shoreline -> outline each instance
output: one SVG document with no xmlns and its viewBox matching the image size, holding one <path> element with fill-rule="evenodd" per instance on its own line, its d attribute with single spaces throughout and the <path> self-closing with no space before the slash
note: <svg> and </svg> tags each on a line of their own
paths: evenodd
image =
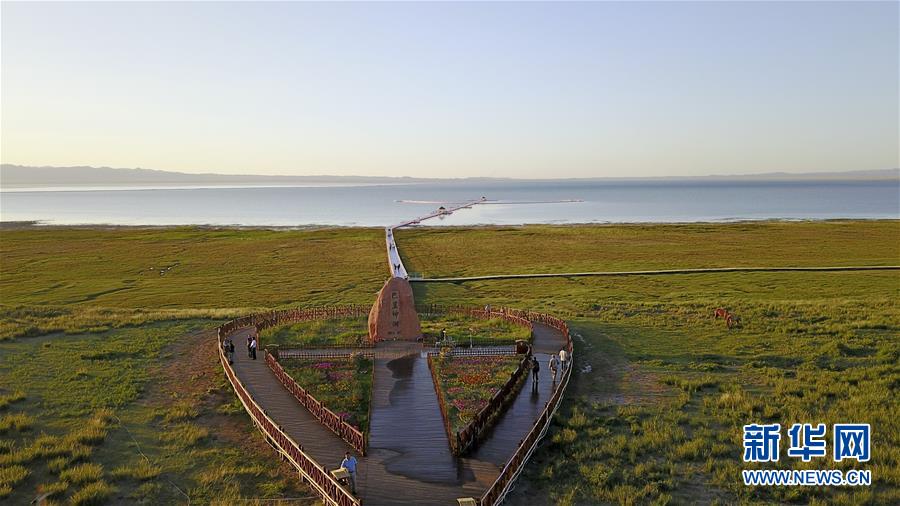
<svg viewBox="0 0 900 506">
<path fill-rule="evenodd" d="M 726 219 L 714 221 L 665 221 L 611 222 L 545 223 L 538 222 L 515 224 L 430 225 L 418 225 L 408 229 L 413 230 L 424 229 L 435 230 L 510 228 L 539 227 L 550 227 L 567 228 L 626 226 L 632 227 L 653 226 L 727 225 L 789 223 L 843 223 L 866 222 L 891 222 L 900 221 L 900 216 L 888 218 L 778 218 L 746 219 Z M 321 230 L 364 229 L 381 230 L 385 227 L 373 226 L 322 224 L 288 225 L 194 224 L 115 224 L 101 223 L 63 224 L 47 223 L 40 220 L 27 220 L 25 221 L 0 221 L 0 231 L 9 230 L 43 230 L 66 229 L 109 230 L 158 230 L 181 229 L 216 230 L 238 230 L 304 231 Z"/>
</svg>

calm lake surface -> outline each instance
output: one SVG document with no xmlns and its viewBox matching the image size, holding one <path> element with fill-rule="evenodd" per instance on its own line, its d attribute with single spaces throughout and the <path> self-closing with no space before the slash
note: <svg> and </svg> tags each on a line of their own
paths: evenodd
<svg viewBox="0 0 900 506">
<path fill-rule="evenodd" d="M 549 201 L 578 199 L 584 202 L 480 205 L 428 223 L 432 225 L 519 224 L 528 223 L 681 222 L 780 219 L 900 218 L 900 186 L 896 181 L 746 182 L 468 182 L 368 186 L 268 187 L 103 190 L 20 191 L 0 193 L 0 221 L 39 221 L 47 224 L 190 225 L 296 226 L 315 225 L 358 226 L 385 226 L 432 212 L 440 203 L 405 203 L 398 200 L 461 202 L 481 198 L 504 201 Z"/>
</svg>

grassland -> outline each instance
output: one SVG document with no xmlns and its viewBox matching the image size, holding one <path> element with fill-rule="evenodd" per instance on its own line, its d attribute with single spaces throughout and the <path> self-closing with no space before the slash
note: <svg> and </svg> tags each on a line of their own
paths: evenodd
<svg viewBox="0 0 900 506">
<path fill-rule="evenodd" d="M 341 346 L 355 347 L 368 343 L 368 327 L 366 318 L 346 318 L 340 319 L 307 321 L 267 328 L 260 335 L 261 345 L 274 344 L 284 347 L 314 348 L 318 346 L 326 346 L 330 347 Z"/>
<path fill-rule="evenodd" d="M 860 222 L 854 221 L 827 222 L 778 222 L 701 224 L 492 227 L 462 229 L 449 227 L 398 230 L 395 235 L 407 269 L 431 277 L 473 276 L 493 274 L 615 271 L 710 267 L 896 265 L 900 252 L 897 222 L 887 221 Z"/>
<path fill-rule="evenodd" d="M 900 272 L 754 273 L 523 280 L 415 285 L 417 302 L 509 305 L 552 311 L 568 318 L 576 334 L 576 375 L 561 414 L 513 495 L 512 504 L 543 502 L 569 504 L 670 502 L 892 504 L 900 503 L 900 433 L 897 389 L 900 382 Z M 290 231 L 250 230 L 26 228 L 0 231 L 0 357 L 0 493 L 14 504 L 48 493 L 56 501 L 105 498 L 118 502 L 157 504 L 182 501 L 197 504 L 237 502 L 237 498 L 307 497 L 291 472 L 272 463 L 271 452 L 259 443 L 218 369 L 208 329 L 231 315 L 259 308 L 346 303 L 370 303 L 386 275 L 381 230 L 365 229 Z M 869 222 L 487 228 L 398 231 L 397 238 L 409 270 L 432 276 L 746 265 L 900 265 L 900 221 Z M 768 420 L 803 422 L 861 421 L 873 425 L 873 487 L 854 489 L 746 489 L 740 483 L 740 424 Z M 743 317 L 743 329 L 729 331 L 711 317 L 711 308 L 726 306 Z"/>
<path fill-rule="evenodd" d="M 216 366 L 209 329 L 215 322 L 198 320 L 158 323 L 94 333 L 75 335 L 55 334 L 0 343 L 0 392 L 13 399 L 0 410 L 1 419 L 17 421 L 6 430 L 0 429 L 0 468 L 3 478 L 0 494 L 12 504 L 26 504 L 39 497 L 76 504 L 96 504 L 107 500 L 135 504 L 192 503 L 229 503 L 243 498 L 308 497 L 287 468 L 275 465 L 244 436 L 254 433 Z"/>
<path fill-rule="evenodd" d="M 285 347 L 314 348 L 318 346 L 333 347 L 345 346 L 350 347 L 359 346 L 368 342 L 368 324 L 366 318 L 346 318 L 342 319 L 307 321 L 273 327 L 264 330 L 260 336 L 262 345 L 270 343 Z M 531 336 L 529 330 L 498 318 L 483 320 L 460 315 L 449 314 L 447 315 L 420 315 L 422 331 L 426 339 L 433 340 L 439 337 L 442 329 L 446 331 L 446 335 L 460 345 L 467 345 L 471 342 L 477 345 L 511 344 L 520 339 L 528 340 Z"/>
<path fill-rule="evenodd" d="M 52 501 L 142 503 L 232 504 L 246 499 L 297 498 L 286 503 L 307 504 L 315 501 L 287 465 L 274 463 L 228 386 L 216 361 L 209 329 L 229 317 L 257 309 L 283 306 L 370 302 L 383 280 L 382 244 L 378 231 L 364 229 L 297 231 L 125 228 L 22 228 L 3 228 L 0 249 L 0 425 L 9 425 L 0 435 L 0 495 L 12 503 L 25 503 L 46 494 Z M 103 437 L 82 445 L 77 431 L 99 414 L 104 417 Z"/>
<path fill-rule="evenodd" d="M 511 498 L 513 504 L 544 502 L 561 504 L 720 503 L 897 504 L 900 498 L 900 425 L 895 414 L 900 407 L 897 395 L 900 373 L 900 273 L 888 271 L 859 273 L 756 273 L 521 280 L 415 285 L 417 299 L 519 305 L 566 315 L 576 336 L 576 374 L 561 415 Z M 865 468 L 872 469 L 875 485 L 867 488 L 749 488 L 742 485 L 739 470 L 752 467 L 741 462 L 741 425 L 754 422 L 833 423 L 851 419 L 877 426 L 879 454 Z M 872 227 L 894 229 L 890 238 L 860 224 L 857 247 L 819 245 L 815 254 L 786 264 L 848 265 L 881 259 L 885 264 L 900 264 L 896 221 Z M 506 267 L 508 246 L 500 239 L 496 250 L 481 249 L 466 269 L 437 271 L 438 275 L 494 273 Z M 619 263 L 620 269 L 695 266 L 676 254 L 663 264 L 667 250 L 655 250 L 659 258 Z M 742 316 L 743 328 L 729 331 L 711 312 L 722 305 Z M 778 468 L 833 468 L 831 460 L 808 463 L 783 458 Z M 551 252 L 523 246 L 517 266 L 548 257 Z M 471 248 L 456 240 L 443 253 L 454 259 L 466 258 Z M 611 268 L 570 264 L 559 271 Z M 767 248 L 791 251 L 797 244 L 769 243 Z M 710 262 L 718 261 L 722 253 L 715 245 L 707 253 Z M 413 271 L 430 271 L 409 258 L 406 266 Z M 766 256 L 747 261 L 746 265 L 768 265 Z M 542 237 L 535 244 L 554 244 L 556 237 Z M 564 253 L 551 270 L 571 259 Z M 705 231 L 703 237 L 716 227 L 698 226 Z M 753 232 L 747 236 L 757 242 L 762 239 Z M 776 224 L 803 228 L 808 224 Z M 634 247 L 647 254 L 639 241 Z M 855 249 L 861 256 L 846 256 Z M 665 235 L 663 227 L 651 227 Z"/>
<path fill-rule="evenodd" d="M 370 303 L 384 280 L 383 242 L 379 231 L 368 229 L 289 231 L 177 228 L 59 228 L 25 227 L 3 230 L 0 245 L 0 290 L 4 317 L 0 321 L 0 338 L 21 335 L 38 335 L 55 331 L 72 333 L 176 319 L 222 318 L 256 309 L 287 306 L 307 302 L 314 305 L 360 303 Z"/>
<path fill-rule="evenodd" d="M 4 294 L 4 303 L 104 307 L 172 309 L 269 307 L 294 304 L 302 300 L 315 299 L 318 304 L 368 302 L 384 281 L 383 239 L 377 229 L 338 229 L 294 231 L 175 228 L 82 229 L 78 228 L 30 228 L 4 231 L 0 251 L 3 261 L 0 289 Z"/>
<path fill-rule="evenodd" d="M 428 340 L 440 339 L 441 330 L 444 330 L 447 338 L 453 340 L 458 346 L 466 346 L 470 343 L 477 345 L 513 344 L 518 340 L 531 340 L 530 330 L 524 327 L 516 325 L 500 318 L 482 319 L 473 318 L 462 315 L 448 314 L 444 315 L 420 315 L 420 321 L 423 334 Z"/>
</svg>

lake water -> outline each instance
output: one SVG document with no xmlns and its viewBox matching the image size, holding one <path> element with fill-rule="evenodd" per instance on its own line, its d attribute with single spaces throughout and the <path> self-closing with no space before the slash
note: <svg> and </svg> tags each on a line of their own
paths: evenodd
<svg viewBox="0 0 900 506">
<path fill-rule="evenodd" d="M 185 225 L 304 226 L 308 225 L 385 226 L 432 212 L 440 203 L 402 203 L 398 200 L 464 202 L 482 197 L 503 201 L 547 201 L 579 199 L 584 202 L 564 203 L 479 205 L 427 223 L 433 225 L 517 224 L 530 223 L 676 222 L 756 220 L 771 219 L 900 218 L 900 185 L 895 181 L 741 182 L 550 182 L 464 182 L 369 186 L 267 187 L 44 191 L 0 192 L 0 221 L 38 221 L 48 224 Z"/>
</svg>

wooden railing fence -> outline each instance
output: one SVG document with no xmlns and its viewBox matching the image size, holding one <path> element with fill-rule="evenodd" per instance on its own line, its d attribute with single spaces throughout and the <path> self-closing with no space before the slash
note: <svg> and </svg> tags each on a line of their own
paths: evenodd
<svg viewBox="0 0 900 506">
<path fill-rule="evenodd" d="M 283 431 L 279 425 L 266 414 L 249 393 L 235 373 L 225 354 L 222 344 L 224 338 L 236 330 L 249 326 L 258 321 L 255 314 L 235 319 L 224 324 L 217 329 L 218 338 L 216 343 L 220 362 L 231 385 L 251 419 L 265 437 L 268 443 L 274 448 L 298 470 L 304 480 L 320 495 L 327 504 L 335 506 L 358 506 L 362 503 L 333 478 L 326 469 L 303 451 L 301 445 Z"/>
<path fill-rule="evenodd" d="M 359 305 L 344 305 L 340 306 L 317 307 L 276 310 L 260 313 L 245 317 L 251 319 L 249 324 L 257 328 L 260 332 L 271 327 L 307 321 L 368 317 L 371 306 Z M 323 348 L 369 348 L 374 347 L 374 343 L 367 339 L 363 342 L 351 345 L 333 344 L 316 344 L 311 346 L 318 349 Z"/>
<path fill-rule="evenodd" d="M 420 314 L 430 315 L 445 314 L 456 314 L 478 319 L 486 319 L 499 318 L 533 331 L 533 323 L 526 318 L 522 316 L 523 311 L 504 308 L 481 308 L 469 306 L 462 306 L 432 304 L 417 306 L 417 312 Z"/>
<path fill-rule="evenodd" d="M 500 474 L 479 500 L 480 506 L 493 506 L 501 504 L 540 441 L 548 431 L 550 423 L 562 400 L 563 395 L 571 377 L 573 369 L 573 344 L 567 323 L 559 318 L 546 314 L 528 311 L 510 310 L 517 316 L 548 325 L 562 332 L 566 339 L 566 348 L 568 355 L 568 363 L 557 386 L 538 419 L 526 436 L 520 443 L 513 455 L 507 462 Z"/>
<path fill-rule="evenodd" d="M 243 385 L 228 362 L 222 346 L 223 339 L 238 329 L 253 326 L 259 330 L 279 324 L 320 319 L 368 316 L 369 307 L 363 306 L 341 306 L 337 307 L 282 310 L 256 314 L 234 319 L 217 328 L 217 345 L 220 362 L 232 387 L 254 423 L 274 448 L 289 461 L 323 498 L 327 504 L 338 506 L 359 506 L 362 502 L 352 495 L 328 473 L 326 469 L 303 451 L 301 446 L 286 433 L 264 411 L 256 402 Z M 562 319 L 542 313 L 505 308 L 487 310 L 468 307 L 431 305 L 420 309 L 419 313 L 455 313 L 484 318 L 501 318 L 533 329 L 533 322 L 545 324 L 562 332 L 566 339 L 566 349 L 569 355 L 568 364 L 550 399 L 546 404 L 540 416 L 493 483 L 478 500 L 479 506 L 494 506 L 501 503 L 548 429 L 552 418 L 558 409 L 573 371 L 573 345 L 567 324 Z M 440 406 L 443 412 L 445 403 L 441 398 Z M 523 369 L 524 358 L 516 373 Z M 461 446 L 463 442 L 460 438 L 456 445 Z M 467 433 L 466 441 L 473 437 Z M 444 411 L 445 422 L 449 419 Z M 476 434 L 475 428 L 469 433 Z"/>
<path fill-rule="evenodd" d="M 457 456 L 464 454 L 485 434 L 495 416 L 501 414 L 515 398 L 522 377 L 527 374 L 530 357 L 527 355 L 523 355 L 516 369 L 498 391 L 494 393 L 487 403 L 459 433 L 453 431 L 447 407 L 447 403 L 434 367 L 435 354 L 428 354 L 428 361 L 429 368 L 438 398 L 439 404 L 452 453 Z"/>
<path fill-rule="evenodd" d="M 265 361 L 278 379 L 300 404 L 306 408 L 320 423 L 340 437 L 364 456 L 366 453 L 367 441 L 364 433 L 344 420 L 297 383 L 283 368 L 277 359 L 271 354 L 267 352 Z M 351 357 L 349 354 L 344 354 L 339 357 L 336 355 L 331 358 Z M 369 356 L 374 357 L 374 353 L 368 352 Z M 319 355 L 315 358 L 324 358 Z"/>
<path fill-rule="evenodd" d="M 434 348 L 427 351 L 428 355 L 436 355 L 442 353 L 447 353 L 454 356 L 481 356 L 504 355 L 513 355 L 517 354 L 515 347 L 511 345 L 507 346 L 475 347 L 476 348 L 459 347 L 453 348 L 446 351 L 442 351 L 441 348 Z"/>
<path fill-rule="evenodd" d="M 277 347 L 277 360 L 292 359 L 316 359 L 339 358 L 346 358 L 352 355 L 359 355 L 371 358 L 375 356 L 371 348 L 365 347 L 359 349 L 346 347 L 330 349 L 317 350 L 301 348 L 285 348 Z"/>
</svg>

